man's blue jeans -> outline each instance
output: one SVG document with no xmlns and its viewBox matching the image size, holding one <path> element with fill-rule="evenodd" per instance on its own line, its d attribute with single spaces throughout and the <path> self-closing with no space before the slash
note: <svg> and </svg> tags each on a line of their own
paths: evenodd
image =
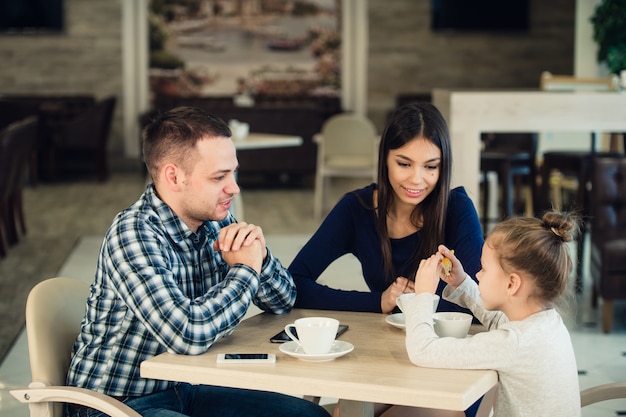
<svg viewBox="0 0 626 417">
<path fill-rule="evenodd" d="M 156 393 L 141 397 L 133 397 L 126 399 L 124 403 L 135 410 L 144 417 L 180 417 L 184 416 L 197 417 L 291 417 L 295 416 L 306 417 L 329 417 L 328 413 L 321 407 L 303 399 L 277 393 L 221 387 L 201 385 L 178 384 L 176 387 Z M 70 413 L 70 417 L 101 417 L 105 415 L 93 409 L 81 408 Z"/>
</svg>

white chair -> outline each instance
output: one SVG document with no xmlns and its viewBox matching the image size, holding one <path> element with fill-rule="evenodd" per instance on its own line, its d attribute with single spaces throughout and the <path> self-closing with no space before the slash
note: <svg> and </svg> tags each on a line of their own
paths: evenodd
<svg viewBox="0 0 626 417">
<path fill-rule="evenodd" d="M 69 367 L 72 348 L 80 329 L 80 323 L 85 311 L 85 304 L 89 291 L 89 285 L 79 280 L 59 277 L 42 281 L 33 288 L 29 294 L 26 306 L 26 326 L 32 381 L 27 388 L 14 389 L 9 392 L 20 401 L 29 404 L 30 417 L 61 417 L 65 415 L 62 403 L 78 404 L 98 410 L 113 417 L 141 417 L 138 413 L 123 403 L 105 394 L 82 388 L 65 386 L 66 375 Z"/>
<path fill-rule="evenodd" d="M 581 391 L 581 408 L 595 403 L 609 400 L 626 398 L 626 382 L 616 382 L 612 383 L 608 383 L 585 389 Z"/>
<path fill-rule="evenodd" d="M 585 389 L 580 392 L 581 404 L 581 408 L 585 407 L 589 405 L 604 401 L 616 399 L 626 399 L 626 382 L 616 382 L 614 383 L 608 383 Z M 496 391 L 496 389 L 492 389 L 488 394 L 486 394 L 476 415 L 478 417 L 488 417 L 492 415 Z"/>
<path fill-rule="evenodd" d="M 331 177 L 356 178 L 365 178 L 376 182 L 377 170 L 377 149 L 379 137 L 373 123 L 365 117 L 357 114 L 343 113 L 332 117 L 325 122 L 320 134 L 315 135 L 314 140 L 318 145 L 314 203 L 314 215 L 316 219 L 320 219 L 325 208 L 325 204 Z"/>
</svg>

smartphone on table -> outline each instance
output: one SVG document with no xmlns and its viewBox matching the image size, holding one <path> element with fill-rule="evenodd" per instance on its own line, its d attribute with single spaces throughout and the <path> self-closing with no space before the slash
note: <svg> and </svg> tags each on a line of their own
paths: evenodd
<svg viewBox="0 0 626 417">
<path fill-rule="evenodd" d="M 276 363 L 276 358 L 275 354 L 271 353 L 221 353 L 217 355 L 217 363 L 227 364 L 230 363 L 272 363 Z"/>
<path fill-rule="evenodd" d="M 292 340 L 287 334 L 284 330 L 276 334 L 269 339 L 273 343 L 282 343 L 287 342 Z M 345 324 L 340 324 L 338 328 L 336 336 L 337 338 L 348 330 L 349 326 Z M 291 329 L 297 338 L 297 332 L 295 328 Z"/>
</svg>

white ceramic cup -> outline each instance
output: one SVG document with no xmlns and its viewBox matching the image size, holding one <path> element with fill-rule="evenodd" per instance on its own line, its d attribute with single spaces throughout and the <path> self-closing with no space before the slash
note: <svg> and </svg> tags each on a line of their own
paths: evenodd
<svg viewBox="0 0 626 417">
<path fill-rule="evenodd" d="M 295 320 L 294 323 L 285 326 L 285 331 L 290 338 L 300 345 L 306 354 L 325 354 L 330 352 L 332 345 L 335 340 L 339 324 L 338 320 L 332 318 L 322 317 L 308 317 Z M 291 329 L 295 327 L 298 337 L 293 334 Z"/>
<path fill-rule="evenodd" d="M 415 297 L 417 295 L 414 293 L 406 293 L 399 296 L 396 300 L 396 302 L 399 308 L 403 313 L 404 311 L 402 305 L 404 301 Z M 440 297 L 439 296 L 435 294 L 434 296 L 433 303 L 433 312 L 436 311 L 439 301 Z"/>
<path fill-rule="evenodd" d="M 433 315 L 434 330 L 439 337 L 445 337 L 466 338 L 472 322 L 472 317 L 470 314 L 459 312 L 438 312 Z"/>
<path fill-rule="evenodd" d="M 235 119 L 231 119 L 229 122 L 229 127 L 231 130 L 233 140 L 244 140 L 248 136 L 249 132 L 249 124 L 247 123 L 241 122 Z"/>
</svg>

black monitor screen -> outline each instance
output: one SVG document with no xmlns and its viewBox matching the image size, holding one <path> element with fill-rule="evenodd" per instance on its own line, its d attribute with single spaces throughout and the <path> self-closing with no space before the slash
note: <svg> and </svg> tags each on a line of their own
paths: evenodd
<svg viewBox="0 0 626 417">
<path fill-rule="evenodd" d="M 432 17 L 431 21 L 432 29 L 436 31 L 526 31 L 529 27 L 529 0 L 432 0 Z"/>
<path fill-rule="evenodd" d="M 0 32 L 58 32 L 63 30 L 64 13 L 63 6 L 63 0 L 0 0 Z"/>
</svg>

